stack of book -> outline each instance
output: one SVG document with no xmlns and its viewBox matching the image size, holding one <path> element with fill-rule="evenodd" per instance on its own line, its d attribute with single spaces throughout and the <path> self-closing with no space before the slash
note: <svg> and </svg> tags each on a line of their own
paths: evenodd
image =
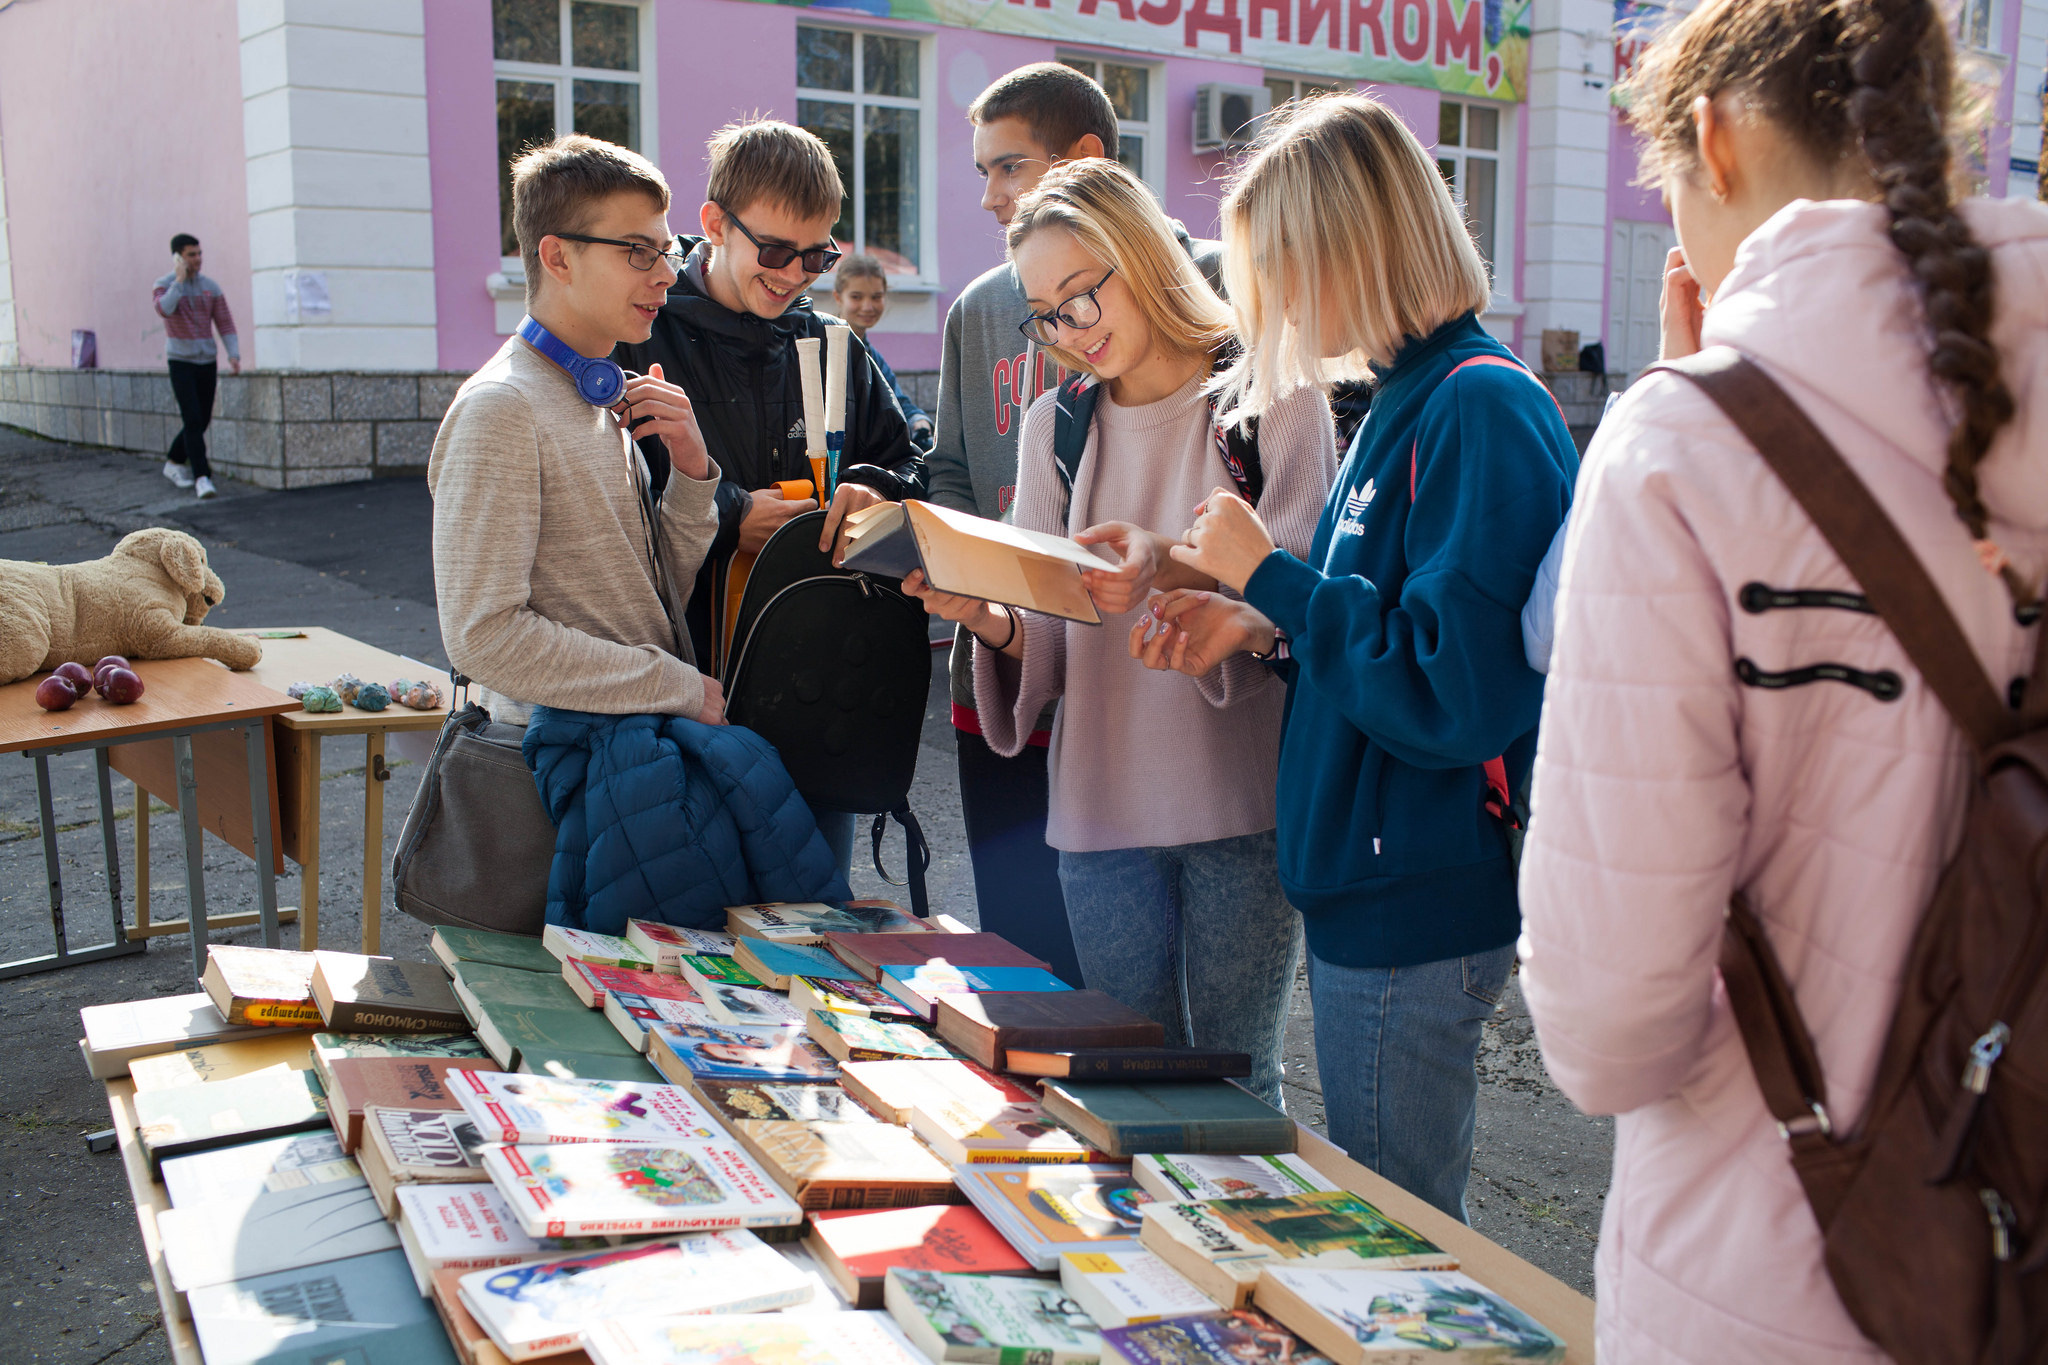
<svg viewBox="0 0 2048 1365">
<path fill-rule="evenodd" d="M 160 1218 L 168 1280 L 184 1295 L 208 1359 L 254 1360 L 305 1349 L 321 1360 L 627 1365 L 784 1355 L 818 1365 L 999 1360 L 1192 1362 L 1552 1359 L 1562 1348 L 1539 1324 L 1458 1272 L 1456 1259 L 1294 1156 L 1295 1128 L 1233 1081 L 1250 1073 L 1248 1057 L 1167 1046 L 1159 1027 L 1102 992 L 1076 989 L 1001 938 L 878 904 L 734 906 L 723 932 L 634 921 L 617 937 L 554 926 L 540 939 L 440 928 L 428 962 L 217 948 L 199 996 L 87 1009 L 82 1049 L 96 1074 L 133 1076 L 140 1147 L 162 1176 L 172 1205 Z"/>
</svg>

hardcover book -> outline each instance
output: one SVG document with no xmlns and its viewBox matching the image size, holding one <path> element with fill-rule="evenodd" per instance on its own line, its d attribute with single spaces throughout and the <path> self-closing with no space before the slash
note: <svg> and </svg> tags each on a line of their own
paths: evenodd
<svg viewBox="0 0 2048 1365">
<path fill-rule="evenodd" d="M 1157 1200 L 1172 1203 L 1330 1191 L 1339 1189 L 1296 1155 L 1219 1155 L 1213 1154 L 1144 1154 L 1133 1159 L 1132 1171 L 1139 1184 Z"/>
<path fill-rule="evenodd" d="M 467 1021 L 448 983 L 448 977 L 438 965 L 335 952 L 316 952 L 310 990 L 322 1022 L 333 1032 L 438 1034 L 467 1029 Z"/>
<path fill-rule="evenodd" d="M 226 1024 L 205 991 L 173 996 L 92 1006 L 79 1010 L 84 1033 L 81 1046 L 91 1076 L 105 1081 L 129 1073 L 129 1063 L 135 1058 L 178 1048 L 187 1048 L 262 1036 L 270 1031 L 259 1026 Z"/>
<path fill-rule="evenodd" d="M 924 1019 L 921 1014 L 879 986 L 856 978 L 851 980 L 797 976 L 788 979 L 788 1005 L 800 1017 L 814 1010 L 901 1022 Z"/>
<path fill-rule="evenodd" d="M 697 993 L 680 976 L 642 969 L 598 965 L 571 958 L 563 963 L 562 977 L 579 1000 L 589 1008 L 602 1009 L 609 993 L 616 991 L 643 997 L 697 1001 Z"/>
<path fill-rule="evenodd" d="M 666 1319 L 641 1317 L 612 1319 L 591 1329 L 584 1339 L 596 1365 L 926 1365 L 894 1332 L 872 1319 L 880 1315 L 841 1313 L 833 1314 L 779 1314 L 744 1317 L 710 1316 Z"/>
<path fill-rule="evenodd" d="M 921 1030 L 909 1025 L 851 1015 L 844 1015 L 821 1011 L 805 1015 L 805 1026 L 810 1037 L 840 1062 L 895 1059 L 950 1060 L 954 1053 Z"/>
<path fill-rule="evenodd" d="M 663 1023 L 650 1028 L 649 1059 L 659 1072 L 679 1085 L 688 1077 L 700 1079 L 776 1081 L 833 1081 L 839 1076 L 835 1060 L 814 1042 L 792 1030 L 711 1028 Z"/>
<path fill-rule="evenodd" d="M 804 1016 L 785 996 L 759 987 L 748 988 L 708 979 L 699 979 L 693 983 L 704 1005 L 716 1018 L 716 1022 L 732 1027 L 776 1027 L 802 1024 Z M 687 970 L 684 979 L 691 979 Z"/>
<path fill-rule="evenodd" d="M 1039 1104 L 990 1107 L 955 1097 L 914 1107 L 909 1127 L 945 1161 L 958 1164 L 1073 1163 L 1102 1159 L 1100 1155 L 1048 1118 Z"/>
<path fill-rule="evenodd" d="M 1081 573 L 1106 567 L 1108 560 L 1070 538 L 1042 533 L 915 499 L 872 505 L 846 517 L 847 540 L 843 563 L 849 569 L 898 580 L 915 568 L 937 589 L 1096 626 L 1103 621 L 1084 585 Z"/>
<path fill-rule="evenodd" d="M 956 1273 L 1031 1275 L 1032 1268 L 977 1209 L 961 1204 L 931 1204 L 901 1209 L 813 1213 L 805 1244 L 854 1308 L 869 1310 L 883 1307 L 883 1280 L 890 1267 Z"/>
<path fill-rule="evenodd" d="M 1250 1310 L 1210 1312 L 1103 1330 L 1104 1362 L 1119 1365 L 1332 1365 L 1331 1361 L 1265 1315 Z M 1417 1362 L 1434 1357 L 1416 1357 Z"/>
<path fill-rule="evenodd" d="M 174 1207 L 189 1209 L 201 1206 L 247 1203 L 270 1194 L 325 1188 L 337 1182 L 353 1183 L 361 1177 L 356 1163 L 341 1152 L 337 1137 L 325 1130 L 256 1141 L 164 1161 L 160 1176 Z"/>
<path fill-rule="evenodd" d="M 541 973 L 553 973 L 559 970 L 559 962 L 547 950 L 539 937 L 446 926 L 435 928 L 430 943 L 430 953 L 453 975 L 459 963 L 489 964 Z"/>
<path fill-rule="evenodd" d="M 510 1360 L 523 1361 L 572 1348 L 584 1332 L 617 1317 L 652 1314 L 670 1317 L 716 1313 L 756 1313 L 804 1303 L 812 1292 L 807 1280 L 750 1231 L 730 1230 L 691 1234 L 668 1240 L 538 1261 L 501 1271 L 468 1274 L 461 1279 L 460 1297 L 495 1344 Z"/>
<path fill-rule="evenodd" d="M 896 1060 L 848 1062 L 841 1069 L 840 1081 L 846 1092 L 888 1122 L 908 1126 L 916 1108 L 958 1099 L 982 1109 L 1038 1105 L 1037 1092 L 970 1062 L 958 1058 L 941 1061 L 923 1060 Z"/>
<path fill-rule="evenodd" d="M 1098 1326 L 1108 1328 L 1214 1311 L 1212 1303 L 1195 1287 L 1158 1257 L 1142 1250 L 1118 1249 L 1065 1254 L 1061 1257 L 1060 1278 L 1062 1286 Z"/>
<path fill-rule="evenodd" d="M 271 1032 L 266 1035 L 136 1058 L 129 1063 L 129 1073 L 138 1092 L 222 1080 L 269 1069 L 308 1070 L 314 1066 L 309 1035 L 299 1031 Z"/>
<path fill-rule="evenodd" d="M 451 1087 L 456 1101 L 486 1142 L 533 1144 L 546 1143 L 621 1142 L 644 1144 L 684 1144 L 721 1138 L 724 1131 L 697 1101 L 679 1087 L 590 1080 L 566 1080 L 544 1076 L 471 1071 L 459 1074 Z"/>
<path fill-rule="evenodd" d="M 906 1130 L 891 1125 L 761 1120 L 743 1120 L 732 1125 L 733 1137 L 803 1209 L 894 1208 L 956 1200 L 951 1169 L 924 1149 Z"/>
<path fill-rule="evenodd" d="M 365 1108 L 374 1105 L 391 1108 L 455 1110 L 459 1107 L 453 1085 L 461 1076 L 486 1063 L 470 1058 L 426 1057 L 385 1057 L 381 1058 L 348 1058 L 329 1063 L 332 1085 L 328 1092 L 329 1116 L 345 1150 L 353 1153 L 361 1143 Z"/>
<path fill-rule="evenodd" d="M 639 1055 L 627 1052 L 616 1055 L 591 1054 L 530 1047 L 521 1052 L 517 1069 L 519 1073 L 554 1077 L 567 1080 L 604 1080 L 654 1084 L 663 1084 L 663 1078 Z"/>
<path fill-rule="evenodd" d="M 510 1006 L 578 1011 L 586 1008 L 562 978 L 559 963 L 544 972 L 538 973 L 493 964 L 461 962 L 451 972 L 454 990 L 472 1024 L 476 1023 L 476 1013 L 501 1006 Z"/>
<path fill-rule="evenodd" d="M 226 1024 L 300 1028 L 319 1026 L 322 1022 L 310 988 L 315 961 L 313 953 L 210 944 L 200 985 Z"/>
<path fill-rule="evenodd" d="M 654 964 L 657 971 L 679 975 L 681 957 L 697 954 L 729 954 L 732 950 L 732 935 L 714 931 L 683 928 L 652 921 L 630 919 L 625 937 L 629 946 Z"/>
<path fill-rule="evenodd" d="M 408 1057 L 415 1058 L 460 1058 L 481 1061 L 489 1055 L 474 1035 L 466 1030 L 458 1033 L 434 1034 L 355 1034 L 315 1033 L 311 1035 L 314 1067 L 324 1086 L 331 1083 L 331 1063 L 346 1058 Z"/>
<path fill-rule="evenodd" d="M 686 1087 L 727 1127 L 740 1120 L 759 1120 L 840 1123 L 875 1125 L 880 1121 L 839 1086 L 827 1083 L 798 1083 L 714 1080 L 691 1078 Z"/>
<path fill-rule="evenodd" d="M 697 1027 L 724 1027 L 724 1020 L 699 998 L 693 988 L 688 998 L 642 995 L 616 990 L 608 994 L 603 1006 L 603 1016 L 625 1043 L 644 1054 L 649 1045 L 649 1029 L 659 1024 L 668 1023 Z"/>
<path fill-rule="evenodd" d="M 502 1069 L 515 1068 L 522 1048 L 617 1055 L 633 1050 L 605 1019 L 595 1016 L 559 976 L 512 972 L 509 968 L 463 967 L 456 979 L 455 991 L 490 1056 Z"/>
<path fill-rule="evenodd" d="M 1248 1054 L 1210 1049 L 1166 1047 L 1096 1048 L 1061 1051 L 1035 1051 L 1013 1047 L 1006 1050 L 1006 1070 L 1015 1074 L 1085 1081 L 1143 1082 L 1243 1078 L 1251 1076 L 1251 1059 Z"/>
<path fill-rule="evenodd" d="M 1463 1274 L 1335 1270 L 1269 1265 L 1260 1273 L 1255 1292 L 1256 1304 L 1342 1365 L 1428 1360 L 1474 1365 L 1562 1361 L 1566 1343 L 1521 1310 Z"/>
<path fill-rule="evenodd" d="M 399 1185 L 472 1183 L 484 1179 L 481 1166 L 482 1139 L 473 1123 L 459 1110 L 454 1111 L 367 1106 L 364 1113 L 363 1140 L 355 1156 L 385 1218 L 395 1217 L 395 1192 Z"/>
<path fill-rule="evenodd" d="M 833 930 L 823 933 L 823 942 L 834 955 L 872 982 L 886 970 L 897 967 L 912 968 L 933 961 L 956 967 L 1023 967 L 1050 971 L 1049 964 L 1026 953 L 997 934 L 980 932 L 957 934 L 883 932 L 851 933 Z"/>
<path fill-rule="evenodd" d="M 612 1143 L 576 1143 L 488 1148 L 483 1155 L 486 1172 L 506 1197 L 525 1231 L 532 1236 L 640 1235 L 737 1227 L 780 1227 L 801 1224 L 803 1211 L 735 1146 L 717 1141 L 683 1147 Z"/>
<path fill-rule="evenodd" d="M 656 970 L 653 959 L 622 937 L 561 925 L 545 926 L 541 941 L 550 954 L 565 965 L 572 961 L 582 961 L 593 965 L 649 971 Z"/>
<path fill-rule="evenodd" d="M 1218 1304 L 1229 1309 L 1246 1307 L 1262 1267 L 1283 1265 L 1321 1269 L 1456 1270 L 1458 1259 L 1353 1193 L 1336 1191 L 1293 1195 L 1183 1203 L 1152 1202 L 1143 1215 L 1141 1244 L 1170 1264 Z"/>
<path fill-rule="evenodd" d="M 1056 1271 L 1062 1253 L 1136 1246 L 1141 1223 L 1139 1210 L 1151 1200 L 1132 1180 L 1127 1167 L 1107 1165 L 1016 1165 L 955 1168 L 956 1184 L 966 1198 L 995 1224 L 1036 1270 Z"/>
<path fill-rule="evenodd" d="M 822 948 L 812 945 L 798 945 L 751 937 L 735 938 L 733 953 L 735 960 L 770 989 L 789 991 L 792 977 L 803 976 L 818 980 L 860 980 L 859 974 Z"/>
<path fill-rule="evenodd" d="M 264 1192 L 244 1201 L 211 1202 L 163 1211 L 156 1218 L 166 1263 L 174 1289 L 188 1293 L 200 1287 L 397 1248 L 399 1241 L 360 1174 Z"/>
<path fill-rule="evenodd" d="M 818 903 L 796 903 L 727 907 L 727 928 L 736 938 L 747 937 L 794 945 L 812 945 L 820 943 L 827 932 L 841 932 L 853 935 L 876 934 L 922 934 L 936 931 L 930 924 L 887 902 L 854 903 L 838 908 Z"/>
<path fill-rule="evenodd" d="M 933 1361 L 996 1365 L 1027 1360 L 1036 1365 L 1098 1365 L 1102 1347 L 1096 1326 L 1055 1282 L 1004 1276 L 959 1275 L 897 1268 L 886 1273 L 884 1296 L 886 1307 L 913 1344 Z"/>
<path fill-rule="evenodd" d="M 1048 970 L 1034 967 L 998 966 L 957 966 L 942 960 L 887 967 L 877 980 L 880 987 L 910 1008 L 927 1024 L 935 1020 L 938 1001 L 948 995 L 1000 992 L 1065 992 L 1074 989 Z"/>
<path fill-rule="evenodd" d="M 1099 990 L 1072 990 L 1060 992 L 997 992 L 942 995 L 937 1001 L 936 1025 L 939 1036 L 982 1065 L 993 1070 L 1005 1069 L 1005 1052 L 1012 1047 L 1042 1052 L 1085 1047 L 1148 1047 L 1163 1044 L 1164 1027 Z"/>
<path fill-rule="evenodd" d="M 402 1252 L 394 1249 L 194 1289 L 188 1297 L 192 1322 L 206 1365 L 323 1365 L 337 1359 L 359 1365 L 457 1365 L 456 1357 L 431 1306 L 418 1295 Z"/>
<path fill-rule="evenodd" d="M 1066 1125 L 1103 1152 L 1122 1159 L 1145 1153 L 1287 1153 L 1296 1148 L 1298 1129 L 1285 1114 L 1229 1081 L 1199 1081 L 1128 1084 L 1047 1079 L 1041 1084 L 1046 1113 Z"/>
<path fill-rule="evenodd" d="M 139 1138 L 155 1172 L 170 1158 L 325 1126 L 328 1120 L 327 1101 L 312 1072 L 267 1070 L 207 1084 L 136 1093 L 133 1101 Z"/>
</svg>

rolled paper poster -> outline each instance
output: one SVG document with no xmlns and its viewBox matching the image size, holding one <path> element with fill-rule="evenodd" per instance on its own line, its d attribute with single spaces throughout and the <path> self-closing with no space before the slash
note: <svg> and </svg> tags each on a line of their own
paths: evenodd
<svg viewBox="0 0 2048 1365">
<path fill-rule="evenodd" d="M 847 413 L 847 386 L 850 355 L 851 328 L 842 324 L 833 324 L 826 327 L 827 339 L 825 377 L 826 444 L 828 451 L 827 477 L 823 492 L 827 498 L 837 489 L 839 457 L 844 445 Z"/>
<path fill-rule="evenodd" d="M 820 372 L 820 341 L 815 338 L 804 338 L 796 341 L 804 409 L 806 452 L 814 473 L 814 481 L 822 497 L 826 486 L 827 445 L 824 392 Z"/>
</svg>

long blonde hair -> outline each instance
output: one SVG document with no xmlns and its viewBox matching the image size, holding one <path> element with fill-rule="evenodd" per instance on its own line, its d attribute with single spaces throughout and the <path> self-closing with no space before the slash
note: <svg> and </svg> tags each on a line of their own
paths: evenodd
<svg viewBox="0 0 2048 1365">
<path fill-rule="evenodd" d="M 1486 268 L 1444 180 L 1415 136 L 1387 106 L 1364 95 L 1345 93 L 1310 98 L 1282 108 L 1261 132 L 1223 201 L 1224 281 L 1246 350 L 1242 361 L 1217 380 L 1225 413 L 1234 419 L 1255 416 L 1295 388 L 1366 376 L 1368 362 L 1388 363 L 1406 337 L 1425 336 L 1466 312 L 1484 309 L 1491 295 Z M 1323 337 L 1340 340 L 1336 358 L 1325 360 Z"/>
<path fill-rule="evenodd" d="M 1125 282 L 1159 345 L 1181 356 L 1210 355 L 1231 332 L 1231 313 L 1177 241 L 1173 228 L 1145 185 L 1119 163 L 1101 158 L 1087 158 L 1057 164 L 1018 204 L 1005 241 L 1011 259 L 1032 233 L 1055 226 L 1066 230 Z M 1063 348 L 1048 346 L 1044 348 L 1065 369 L 1094 373 L 1080 356 Z"/>
</svg>

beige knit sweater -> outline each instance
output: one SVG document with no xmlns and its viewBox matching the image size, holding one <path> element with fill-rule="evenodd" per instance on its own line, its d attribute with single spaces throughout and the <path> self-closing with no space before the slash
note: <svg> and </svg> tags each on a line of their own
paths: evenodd
<svg viewBox="0 0 2048 1365">
<path fill-rule="evenodd" d="M 608 714 L 652 713 L 695 716 L 703 705 L 703 682 L 691 659 L 687 631 L 677 643 L 650 572 L 650 545 L 634 477 L 638 452 L 609 411 L 584 403 L 566 373 L 515 337 L 461 386 L 437 433 L 427 474 L 434 503 L 433 555 L 440 624 L 447 658 L 484 690 L 483 702 L 497 720 L 523 724 L 532 704 Z M 672 472 L 653 517 L 676 619 L 718 526 L 713 497 L 720 478 L 715 463 L 703 481 Z"/>
</svg>

